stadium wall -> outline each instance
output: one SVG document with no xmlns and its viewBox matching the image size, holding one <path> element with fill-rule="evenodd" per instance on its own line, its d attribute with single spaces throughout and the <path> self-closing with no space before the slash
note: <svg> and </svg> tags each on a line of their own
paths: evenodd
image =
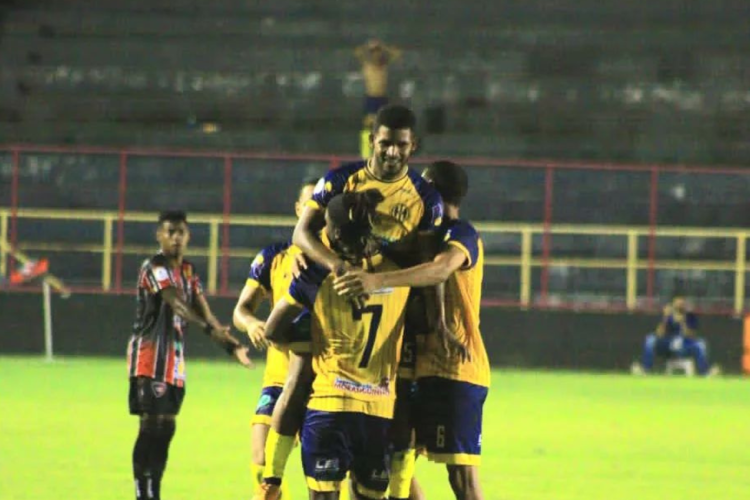
<svg viewBox="0 0 750 500">
<path fill-rule="evenodd" d="M 645 334 L 652 330 L 659 320 L 657 316 L 644 314 L 604 313 L 486 308 L 482 310 L 482 330 L 493 367 L 513 367 L 602 371 L 626 371 L 639 354 Z M 61 355 L 124 356 L 135 309 L 135 298 L 129 295 L 91 295 L 79 294 L 65 300 L 55 296 L 53 302 L 54 350 Z M 3 319 L 3 329 L 0 335 L 0 354 L 43 353 L 43 320 L 41 295 L 34 293 L 1 293 L 0 298 L 0 315 Z M 727 373 L 740 373 L 742 350 L 742 321 L 722 316 L 706 316 L 701 318 L 700 334 L 708 340 L 712 362 L 720 363 Z M 224 355 L 205 336 L 194 331 L 189 337 L 187 351 L 189 357 L 219 357 Z M 228 321 L 234 304 L 232 300 L 216 298 L 211 301 L 216 316 Z"/>
</svg>

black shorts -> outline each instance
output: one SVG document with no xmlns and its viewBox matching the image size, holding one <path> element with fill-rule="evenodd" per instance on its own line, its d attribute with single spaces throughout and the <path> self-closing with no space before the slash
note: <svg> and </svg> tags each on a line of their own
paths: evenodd
<svg viewBox="0 0 750 500">
<path fill-rule="evenodd" d="M 176 386 L 162 382 L 146 377 L 130 377 L 129 402 L 129 406 L 130 414 L 135 415 L 178 415 L 185 395 L 185 388 Z"/>
</svg>

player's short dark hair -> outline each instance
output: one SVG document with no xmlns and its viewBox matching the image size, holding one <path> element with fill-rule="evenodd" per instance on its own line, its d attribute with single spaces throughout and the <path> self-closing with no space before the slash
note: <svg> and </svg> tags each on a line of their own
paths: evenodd
<svg viewBox="0 0 750 500">
<path fill-rule="evenodd" d="M 168 210 L 160 212 L 158 219 L 158 224 L 160 225 L 166 221 L 174 223 L 182 222 L 187 223 L 187 215 L 185 211 L 179 210 Z"/>
<path fill-rule="evenodd" d="M 459 206 L 461 202 L 468 192 L 468 176 L 461 166 L 451 161 L 444 160 L 431 163 L 426 170 L 435 188 L 442 197 L 444 202 L 454 205 Z"/>
<path fill-rule="evenodd" d="M 414 132 L 416 127 L 416 116 L 412 110 L 405 106 L 397 104 L 390 104 L 379 109 L 375 118 L 373 125 L 373 131 L 377 132 L 381 125 L 393 130 L 408 129 Z"/>
<path fill-rule="evenodd" d="M 345 240 L 352 241 L 368 237 L 371 232 L 375 217 L 377 205 L 384 200 L 384 196 L 377 190 L 371 189 L 363 192 L 347 192 L 334 197 L 327 206 L 328 216 L 331 223 L 340 229 L 340 237 Z"/>
</svg>

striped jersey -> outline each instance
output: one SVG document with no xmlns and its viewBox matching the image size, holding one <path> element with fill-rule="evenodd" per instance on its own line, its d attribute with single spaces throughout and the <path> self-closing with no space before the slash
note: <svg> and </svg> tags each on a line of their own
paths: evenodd
<svg viewBox="0 0 750 500">
<path fill-rule="evenodd" d="M 176 288 L 179 296 L 189 305 L 193 304 L 197 296 L 203 293 L 201 283 L 193 264 L 184 259 L 180 267 L 171 268 L 166 256 L 160 253 L 143 262 L 138 279 L 136 317 L 128 347 L 128 372 L 130 377 L 144 376 L 176 386 L 183 386 L 185 379 L 185 359 L 184 340 L 187 327 L 187 321 L 175 314 L 171 307 L 162 297 L 160 291 L 170 287 Z"/>
</svg>

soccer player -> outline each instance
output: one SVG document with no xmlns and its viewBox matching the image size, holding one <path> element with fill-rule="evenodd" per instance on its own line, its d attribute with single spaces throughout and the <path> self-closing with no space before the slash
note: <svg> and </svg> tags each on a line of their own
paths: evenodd
<svg viewBox="0 0 750 500">
<path fill-rule="evenodd" d="M 655 331 L 646 337 L 641 364 L 634 363 L 630 370 L 635 374 L 647 373 L 652 370 L 656 356 L 667 358 L 673 357 L 690 358 L 694 359 L 698 373 L 703 376 L 716 375 L 720 371 L 718 367 L 710 367 L 705 341 L 697 336 L 698 318 L 694 312 L 688 309 L 684 298 L 680 296 L 675 296 L 671 303 L 664 307 L 662 319 Z"/>
<path fill-rule="evenodd" d="M 437 191 L 416 172 L 408 166 L 408 160 L 417 147 L 417 139 L 415 133 L 416 119 L 411 109 L 398 105 L 389 105 L 380 109 L 377 114 L 370 138 L 373 153 L 368 160 L 351 163 L 329 172 L 320 180 L 294 231 L 293 242 L 312 260 L 335 272 L 347 264 L 322 242 L 319 233 L 324 224 L 324 212 L 329 201 L 337 194 L 377 189 L 385 199 L 377 207 L 377 212 L 374 216 L 372 233 L 380 241 L 387 256 L 402 264 L 403 257 L 419 258 L 414 239 L 418 233 L 434 231 L 439 227 L 443 216 L 443 203 Z"/>
<path fill-rule="evenodd" d="M 471 224 L 459 217 L 460 204 L 468 191 L 468 178 L 460 165 L 441 160 L 430 165 L 424 173 L 424 178 L 433 183 L 442 196 L 445 204 L 446 218 L 438 234 L 442 243 L 442 248 L 432 262 L 395 272 L 370 273 L 354 270 L 336 279 L 335 288 L 342 296 L 358 296 L 378 289 L 403 286 L 425 287 L 445 282 L 446 317 L 440 318 L 439 329 L 444 333 L 418 337 L 417 376 L 418 380 L 416 430 L 417 445 L 424 448 L 428 459 L 447 465 L 450 484 L 457 499 L 479 500 L 483 498 L 479 482 L 482 412 L 490 381 L 489 363 L 479 328 L 479 308 L 483 275 L 483 245 L 479 234 Z M 447 348 L 445 342 L 453 336 L 463 346 L 460 351 Z"/>
<path fill-rule="evenodd" d="M 292 263 L 300 251 L 288 241 L 271 245 L 263 249 L 252 262 L 248 278 L 235 307 L 233 317 L 235 327 L 247 333 L 254 346 L 259 349 L 267 349 L 266 362 L 261 393 L 252 422 L 252 445 L 251 472 L 254 490 L 258 489 L 262 481 L 265 464 L 265 448 L 271 424 L 271 417 L 284 385 L 289 369 L 290 353 L 267 344 L 264 334 L 265 322 L 254 315 L 262 300 L 268 298 L 272 306 L 287 292 L 292 278 Z M 300 216 L 306 203 L 311 197 L 317 179 L 305 181 L 301 186 L 295 206 L 296 216 Z M 281 498 L 289 498 L 285 487 Z"/>
<path fill-rule="evenodd" d="M 363 307 L 359 307 L 346 298 L 339 297 L 333 289 L 334 273 L 318 264 L 311 263 L 299 278 L 293 280 L 288 293 L 275 307 L 268 319 L 266 335 L 277 342 L 278 332 L 288 331 L 282 326 L 305 307 L 311 312 L 312 355 L 315 377 L 301 435 L 303 466 L 312 500 L 335 500 L 347 472 L 351 472 L 355 498 L 382 499 L 388 487 L 388 430 L 394 409 L 396 376 L 401 345 L 408 288 L 394 288 L 373 290 Z M 371 244 L 371 225 L 375 218 L 376 207 L 384 199 L 378 191 L 371 190 L 367 192 L 347 193 L 330 198 L 325 214 L 327 246 L 344 262 L 353 267 L 364 266 L 369 270 L 382 271 L 397 269 L 395 265 L 378 252 L 380 246 Z"/>
<path fill-rule="evenodd" d="M 140 416 L 140 429 L 134 446 L 132 458 L 137 500 L 159 500 L 161 482 L 167 461 L 169 446 L 176 429 L 176 421 L 185 393 L 185 371 L 184 342 L 188 323 L 194 323 L 246 367 L 252 366 L 246 348 L 229 333 L 229 327 L 223 325 L 214 317 L 203 293 L 200 280 L 193 264 L 183 257 L 190 235 L 185 212 L 169 211 L 160 213 L 156 234 L 161 251 L 145 261 L 141 267 L 138 281 L 136 318 L 128 348 L 128 370 L 130 378 L 129 405 L 131 414 Z"/>
</svg>

